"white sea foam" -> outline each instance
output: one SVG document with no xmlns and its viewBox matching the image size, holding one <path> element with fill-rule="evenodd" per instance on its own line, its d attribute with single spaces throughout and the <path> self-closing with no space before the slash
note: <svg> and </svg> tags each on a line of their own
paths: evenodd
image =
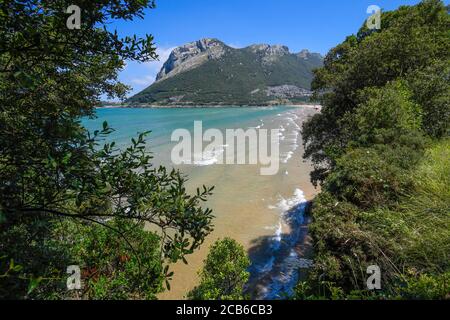
<svg viewBox="0 0 450 320">
<path fill-rule="evenodd" d="M 297 120 L 299 118 L 298 115 L 292 112 L 290 112 L 288 113 L 292 116 L 293 120 Z"/>
<path fill-rule="evenodd" d="M 294 194 L 293 196 L 287 199 L 283 198 L 282 197 L 275 207 L 279 208 L 282 212 L 285 212 L 291 209 L 296 205 L 297 205 L 306 201 L 303 191 L 297 188 L 296 190 L 295 188 Z"/>
<path fill-rule="evenodd" d="M 262 119 L 259 119 L 260 123 L 259 125 L 251 127 L 248 128 L 252 129 L 259 129 L 263 127 L 264 125 L 264 123 Z"/>
<path fill-rule="evenodd" d="M 283 163 L 287 163 L 291 157 L 292 157 L 294 152 L 293 151 L 290 151 L 282 153 L 281 158 L 281 162 Z"/>
<path fill-rule="evenodd" d="M 281 238 L 284 221 L 284 217 L 285 213 L 292 209 L 297 205 L 306 201 L 303 191 L 297 188 L 294 192 L 294 194 L 292 197 L 285 199 L 287 198 L 280 197 L 280 199 L 276 205 L 269 205 L 268 208 L 277 211 L 280 216 L 279 222 L 276 226 L 268 227 L 274 229 L 275 233 L 272 239 L 276 242 L 280 242 Z"/>
<path fill-rule="evenodd" d="M 281 197 L 276 205 L 269 206 L 270 209 L 277 210 L 280 216 L 279 222 L 272 240 L 271 248 L 272 254 L 268 260 L 260 265 L 257 269 L 261 274 L 267 274 L 274 270 L 275 265 L 277 264 L 276 274 L 272 275 L 268 284 L 260 291 L 259 298 L 266 299 L 273 299 L 280 298 L 283 293 L 290 295 L 298 279 L 298 268 L 307 268 L 312 265 L 312 261 L 301 257 L 297 253 L 294 248 L 295 245 L 299 239 L 299 228 L 295 228 L 290 235 L 282 237 L 282 225 L 287 224 L 296 227 L 303 223 L 303 217 L 306 199 L 302 190 L 296 189 L 293 196 L 288 199 Z M 283 256 L 282 261 L 276 261 L 276 255 L 282 244 L 290 247 L 288 256 Z M 287 213 L 290 213 L 287 218 Z"/>
<path fill-rule="evenodd" d="M 293 126 L 297 129 L 299 130 L 302 128 L 297 124 L 296 120 L 298 119 L 298 116 L 294 114 L 291 114 L 291 117 L 287 117 L 286 119 L 288 123 L 288 124 Z"/>
<path fill-rule="evenodd" d="M 216 147 L 211 151 L 206 151 L 202 153 L 201 160 L 196 160 L 192 162 L 190 161 L 184 161 L 185 164 L 192 164 L 199 166 L 207 166 L 212 165 L 218 163 L 219 159 L 223 154 L 225 150 L 225 148 L 229 146 L 227 145 L 221 145 Z"/>
</svg>

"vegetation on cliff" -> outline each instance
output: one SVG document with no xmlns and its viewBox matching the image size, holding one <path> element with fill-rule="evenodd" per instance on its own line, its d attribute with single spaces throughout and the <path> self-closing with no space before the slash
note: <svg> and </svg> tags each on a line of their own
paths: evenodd
<svg viewBox="0 0 450 320">
<path fill-rule="evenodd" d="M 311 176 L 313 181 L 321 184 L 322 191 L 315 201 L 312 211 L 314 221 L 310 229 L 315 242 L 315 263 L 308 280 L 298 285 L 298 298 L 381 298 L 449 298 L 450 286 L 450 165 L 449 161 L 450 87 L 450 20 L 446 7 L 439 0 L 425 0 L 415 6 L 403 6 L 393 12 L 383 12 L 381 30 L 368 30 L 365 26 L 329 52 L 325 59 L 324 67 L 316 71 L 313 88 L 323 104 L 323 110 L 303 126 L 306 151 L 305 156 L 313 160 L 315 169 Z M 367 291 L 366 280 L 369 276 L 365 270 L 372 264 L 380 267 L 382 279 L 382 290 Z"/>
</svg>

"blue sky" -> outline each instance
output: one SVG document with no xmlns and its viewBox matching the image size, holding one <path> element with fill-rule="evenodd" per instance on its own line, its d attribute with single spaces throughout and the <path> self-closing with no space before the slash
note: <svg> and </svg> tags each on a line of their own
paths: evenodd
<svg viewBox="0 0 450 320">
<path fill-rule="evenodd" d="M 156 0 L 157 8 L 146 11 L 145 18 L 132 21 L 121 21 L 112 23 L 109 29 L 116 29 L 122 35 L 144 35 L 148 33 L 154 36 L 160 57 L 160 61 L 141 64 L 130 61 L 120 75 L 121 81 L 133 87 L 131 94 L 137 93 L 152 83 L 158 71 L 174 47 L 206 37 L 217 38 L 234 47 L 242 47 L 257 43 L 280 44 L 288 46 L 293 53 L 305 49 L 326 54 L 328 50 L 344 40 L 346 36 L 356 32 L 368 16 L 367 9 L 369 5 L 377 5 L 385 10 L 392 10 L 402 5 L 416 4 L 420 0 L 251 0 Z M 447 5 L 450 0 L 445 0 Z"/>
</svg>

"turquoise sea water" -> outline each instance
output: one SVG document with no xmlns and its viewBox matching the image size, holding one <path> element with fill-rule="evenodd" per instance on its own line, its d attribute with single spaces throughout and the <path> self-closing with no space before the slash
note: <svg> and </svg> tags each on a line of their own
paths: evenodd
<svg viewBox="0 0 450 320">
<path fill-rule="evenodd" d="M 173 131 L 180 128 L 187 129 L 192 131 L 194 121 L 203 121 L 203 129 L 214 128 L 222 129 L 227 128 L 233 129 L 260 124 L 258 120 L 275 115 L 292 108 L 285 106 L 275 106 L 273 107 L 254 107 L 242 108 L 228 107 L 206 108 L 165 108 L 143 109 L 121 108 L 101 108 L 97 109 L 97 119 L 83 119 L 83 124 L 88 130 L 93 131 L 101 128 L 103 121 L 107 121 L 109 126 L 116 130 L 110 136 L 120 147 L 129 144 L 131 137 L 136 136 L 139 132 L 152 131 L 148 137 L 149 145 L 157 150 L 161 147 L 171 144 L 170 137 Z"/>
</svg>

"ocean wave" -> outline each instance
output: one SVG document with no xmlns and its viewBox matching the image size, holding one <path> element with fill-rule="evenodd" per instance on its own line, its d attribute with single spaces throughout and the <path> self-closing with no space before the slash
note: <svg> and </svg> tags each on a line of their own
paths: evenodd
<svg viewBox="0 0 450 320">
<path fill-rule="evenodd" d="M 275 207 L 276 208 L 277 208 L 283 213 L 293 208 L 294 206 L 304 202 L 306 202 L 305 195 L 304 197 L 304 192 L 300 189 L 296 188 L 298 189 L 295 189 L 294 194 L 293 196 L 287 199 L 286 199 L 282 197 Z"/>
<path fill-rule="evenodd" d="M 290 157 L 291 159 L 294 153 L 294 151 L 287 151 L 289 152 L 285 152 L 281 154 L 281 162 L 285 164 L 289 161 Z"/>
<path fill-rule="evenodd" d="M 277 204 L 269 206 L 269 208 L 277 211 L 280 217 L 277 226 L 272 227 L 275 231 L 269 246 L 269 251 L 265 257 L 270 257 L 260 261 L 254 265 L 252 277 L 260 279 L 259 291 L 257 295 L 257 299 L 277 299 L 292 295 L 294 287 L 298 280 L 298 269 L 310 267 L 313 262 L 299 256 L 295 249 L 300 239 L 301 233 L 299 226 L 304 223 L 304 213 L 306 206 L 306 199 L 302 190 L 296 188 L 293 196 L 289 198 L 285 198 L 281 197 Z M 290 226 L 290 234 L 283 234 L 283 226 Z"/>
<path fill-rule="evenodd" d="M 295 114 L 291 114 L 291 117 L 287 117 L 284 119 L 288 122 L 286 123 L 295 127 L 295 128 L 299 130 L 301 129 L 300 125 L 297 124 L 296 119 L 297 121 L 299 117 Z"/>
<path fill-rule="evenodd" d="M 250 127 L 247 128 L 254 129 L 259 129 L 263 127 L 264 125 L 264 121 L 261 119 L 259 119 L 260 123 L 258 126 Z"/>
<path fill-rule="evenodd" d="M 211 151 L 204 151 L 201 156 L 201 160 L 188 161 L 184 161 L 184 164 L 193 164 L 197 166 L 207 166 L 216 164 L 219 162 L 219 158 L 222 157 L 226 147 L 228 147 L 228 145 L 220 145 L 216 147 Z M 196 158 L 195 156 L 194 159 Z"/>
</svg>

